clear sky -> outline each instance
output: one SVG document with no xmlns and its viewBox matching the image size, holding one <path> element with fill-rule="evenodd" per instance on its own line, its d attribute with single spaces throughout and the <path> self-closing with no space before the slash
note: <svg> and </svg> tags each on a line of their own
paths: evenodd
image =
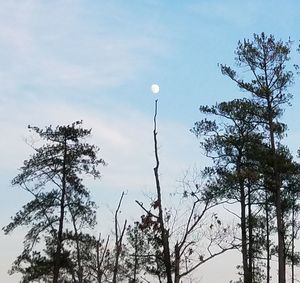
<svg viewBox="0 0 300 283">
<path fill-rule="evenodd" d="M 152 132 L 153 96 L 149 88 L 153 82 L 160 84 L 159 103 L 159 132 L 162 182 L 166 191 L 171 192 L 176 189 L 177 183 L 187 169 L 196 166 L 200 167 L 206 162 L 198 147 L 197 139 L 188 131 L 199 117 L 198 108 L 200 104 L 210 104 L 242 95 L 230 80 L 222 76 L 217 63 L 233 65 L 234 53 L 238 40 L 252 37 L 252 33 L 274 34 L 276 38 L 286 40 L 290 37 L 295 41 L 294 50 L 299 43 L 300 35 L 300 2 L 296 0 L 249 1 L 231 0 L 133 0 L 127 1 L 81 0 L 0 0 L 0 127 L 1 131 L 0 148 L 0 190 L 1 196 L 0 227 L 6 225 L 11 217 L 28 199 L 27 195 L 10 186 L 10 181 L 31 151 L 24 141 L 29 135 L 26 128 L 28 124 L 40 126 L 63 124 L 83 119 L 85 127 L 94 129 L 91 141 L 101 147 L 101 155 L 109 165 L 102 170 L 103 176 L 101 182 L 93 183 L 94 197 L 99 206 L 99 231 L 106 211 L 114 208 L 122 190 L 127 190 L 125 205 L 127 212 L 133 211 L 135 206 L 134 200 L 152 191 L 154 183 L 152 174 L 153 160 Z M 17 282 L 17 276 L 9 277 L 7 271 L 13 259 L 22 251 L 22 232 L 18 230 L 10 236 L 0 235 L 0 282 Z M 300 82 L 296 76 L 296 85 L 290 90 L 294 96 L 293 106 L 286 111 L 286 119 L 290 129 L 287 142 L 295 152 L 299 145 L 300 130 L 298 121 L 300 104 L 299 92 Z M 227 282 L 234 277 L 236 258 L 228 256 L 215 262 L 224 268 L 223 273 L 209 275 L 200 271 L 201 283 Z M 293 62 L 300 64 L 299 54 L 293 53 Z"/>
</svg>

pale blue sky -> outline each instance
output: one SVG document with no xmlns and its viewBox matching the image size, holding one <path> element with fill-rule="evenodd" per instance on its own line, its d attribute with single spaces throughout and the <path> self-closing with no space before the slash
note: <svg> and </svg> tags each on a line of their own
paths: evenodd
<svg viewBox="0 0 300 283">
<path fill-rule="evenodd" d="M 198 148 L 197 140 L 188 131 L 199 117 L 198 108 L 199 104 L 210 104 L 242 95 L 232 82 L 222 76 L 218 68 L 217 63 L 234 64 L 234 50 L 238 41 L 264 31 L 284 40 L 290 38 L 295 41 L 294 49 L 299 42 L 300 4 L 298 0 L 275 1 L 205 0 L 192 1 L 166 0 L 145 0 L 115 1 L 93 0 L 86 1 L 28 0 L 0 0 L 0 123 L 1 133 L 0 192 L 2 196 L 0 227 L 8 223 L 10 217 L 27 199 L 26 195 L 10 187 L 9 183 L 30 151 L 23 139 L 29 136 L 26 128 L 28 124 L 43 126 L 50 124 L 67 123 L 83 118 L 86 127 L 92 127 L 94 132 L 92 141 L 101 147 L 103 156 L 109 165 L 103 169 L 103 180 L 99 183 L 93 184 L 96 188 L 95 199 L 103 210 L 113 207 L 123 189 L 129 191 L 125 205 L 129 211 L 133 211 L 133 200 L 153 188 L 152 119 L 154 98 L 149 88 L 153 82 L 159 83 L 161 88 L 159 96 L 159 124 L 162 182 L 169 193 L 176 188 L 176 182 L 189 167 L 200 166 L 205 162 Z M 9 278 L 6 272 L 12 260 L 21 250 L 21 232 L 17 231 L 10 237 L 0 235 L 0 282 L 18 282 L 16 277 Z M 296 76 L 296 85 L 290 90 L 294 96 L 293 107 L 287 110 L 286 117 L 290 129 L 288 141 L 294 151 L 298 146 L 300 134 L 298 118 L 300 81 Z M 220 278 L 227 283 L 235 270 L 234 266 Z M 212 283 L 214 277 L 204 276 L 201 283 Z M 295 53 L 294 62 L 300 63 L 299 54 Z"/>
</svg>

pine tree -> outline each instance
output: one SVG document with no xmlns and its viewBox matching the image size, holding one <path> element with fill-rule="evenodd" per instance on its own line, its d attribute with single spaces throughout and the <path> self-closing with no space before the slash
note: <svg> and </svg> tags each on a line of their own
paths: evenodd
<svg viewBox="0 0 300 283">
<path fill-rule="evenodd" d="M 68 282 L 69 278 L 77 278 L 79 282 L 83 282 L 82 263 L 80 244 L 81 230 L 87 228 L 93 228 L 96 222 L 95 215 L 95 203 L 91 200 L 89 191 L 84 185 L 81 176 L 90 175 L 97 179 L 101 176 L 97 168 L 100 164 L 105 165 L 104 161 L 96 156 L 99 150 L 96 146 L 87 144 L 84 140 L 92 131 L 81 127 L 82 122 L 75 122 L 70 125 L 54 127 L 50 126 L 43 129 L 29 126 L 30 130 L 36 133 L 45 143 L 40 147 L 33 147 L 34 153 L 29 159 L 24 161 L 19 174 L 13 179 L 12 184 L 21 188 L 29 193 L 33 197 L 12 219 L 11 223 L 3 228 L 6 234 L 11 232 L 20 226 L 31 227 L 25 236 L 23 252 L 14 263 L 12 270 L 23 273 L 23 282 L 28 282 L 28 278 L 37 279 L 47 277 L 47 282 Z M 76 262 L 71 261 L 70 252 L 66 244 L 71 238 L 75 241 L 76 257 Z M 36 251 L 37 247 L 42 247 L 44 252 Z M 75 275 L 74 270 L 75 265 L 77 270 Z"/>
<path fill-rule="evenodd" d="M 281 190 L 283 183 L 283 176 L 287 167 L 286 164 L 290 162 L 284 158 L 285 154 L 281 142 L 286 130 L 286 125 L 280 121 L 285 105 L 289 104 L 291 96 L 287 89 L 293 82 L 293 73 L 287 70 L 287 65 L 289 58 L 291 42 L 276 41 L 272 35 L 267 36 L 263 33 L 259 35 L 255 34 L 253 40 L 245 40 L 239 43 L 236 52 L 236 62 L 238 67 L 248 70 L 249 78 L 245 79 L 238 76 L 235 70 L 225 65 L 221 65 L 222 73 L 227 76 L 237 84 L 240 89 L 250 94 L 252 100 L 259 104 L 263 112 L 256 115 L 261 127 L 261 132 L 265 134 L 264 140 L 268 150 L 268 159 L 269 175 L 267 179 L 268 189 L 273 196 L 276 215 L 278 250 L 278 283 L 286 283 L 285 257 L 285 229 L 283 221 L 282 200 L 282 195 Z"/>
</svg>

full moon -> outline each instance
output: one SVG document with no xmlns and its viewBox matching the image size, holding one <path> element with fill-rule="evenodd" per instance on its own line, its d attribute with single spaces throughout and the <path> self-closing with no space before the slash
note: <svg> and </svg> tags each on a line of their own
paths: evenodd
<svg viewBox="0 0 300 283">
<path fill-rule="evenodd" d="M 151 86 L 151 90 L 153 94 L 158 94 L 160 89 L 159 85 L 157 84 L 152 84 Z"/>
</svg>

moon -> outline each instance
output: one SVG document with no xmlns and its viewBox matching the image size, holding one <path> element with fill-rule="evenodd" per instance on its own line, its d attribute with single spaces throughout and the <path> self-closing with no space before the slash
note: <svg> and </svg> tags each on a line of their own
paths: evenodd
<svg viewBox="0 0 300 283">
<path fill-rule="evenodd" d="M 158 94 L 160 90 L 160 88 L 158 84 L 152 84 L 151 86 L 151 90 L 153 94 Z"/>
</svg>

